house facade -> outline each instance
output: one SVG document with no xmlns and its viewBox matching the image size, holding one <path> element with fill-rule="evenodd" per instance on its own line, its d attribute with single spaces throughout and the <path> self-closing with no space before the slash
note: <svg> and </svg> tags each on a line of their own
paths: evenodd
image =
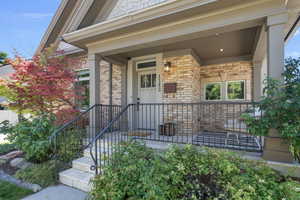
<svg viewBox="0 0 300 200">
<path fill-rule="evenodd" d="M 245 125 L 241 120 L 241 114 L 251 109 L 251 102 L 259 100 L 262 95 L 263 80 L 268 76 L 281 81 L 284 68 L 284 46 L 299 25 L 300 2 L 295 0 L 104 0 L 63 0 L 46 33 L 37 52 L 54 43 L 69 56 L 80 57 L 84 60 L 79 66 L 74 66 L 81 77 L 81 83 L 87 87 L 86 92 L 89 99 L 84 105 L 118 105 L 121 109 L 115 112 L 109 111 L 113 123 L 103 126 L 120 132 L 111 132 L 114 138 L 125 131 L 127 135 L 136 136 L 142 135 L 151 139 L 168 142 L 192 143 L 197 142 L 209 146 L 225 148 L 238 146 L 238 150 L 262 151 L 264 142 L 262 138 L 250 136 Z M 94 114 L 90 119 L 89 127 L 97 127 L 102 115 Z M 93 130 L 88 141 L 101 142 L 96 139 L 99 131 Z M 94 162 L 97 154 L 91 157 Z M 252 111 L 255 116 L 258 111 Z"/>
</svg>

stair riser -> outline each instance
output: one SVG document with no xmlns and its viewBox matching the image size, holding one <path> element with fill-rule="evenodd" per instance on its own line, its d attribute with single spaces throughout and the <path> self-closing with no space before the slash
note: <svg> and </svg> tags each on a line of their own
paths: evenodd
<svg viewBox="0 0 300 200">
<path fill-rule="evenodd" d="M 75 169 L 81 170 L 82 171 L 91 173 L 95 173 L 95 171 L 90 170 L 90 168 L 91 166 L 87 164 L 77 163 L 78 162 L 73 162 L 72 168 L 73 167 Z"/>
<path fill-rule="evenodd" d="M 107 148 L 104 152 L 103 150 L 97 152 L 98 156 L 100 155 L 100 152 L 102 156 L 109 154 L 110 156 L 112 153 L 111 149 L 110 151 L 107 151 Z M 84 156 L 90 158 L 91 158 L 90 151 L 88 150 L 89 151 L 85 150 L 84 152 Z M 93 155 L 95 155 L 95 152 L 93 152 Z"/>
<path fill-rule="evenodd" d="M 61 183 L 74 188 L 81 190 L 85 192 L 89 192 L 90 191 L 92 187 L 91 188 L 91 183 L 82 181 L 68 176 L 61 175 L 60 174 L 59 179 Z"/>
</svg>

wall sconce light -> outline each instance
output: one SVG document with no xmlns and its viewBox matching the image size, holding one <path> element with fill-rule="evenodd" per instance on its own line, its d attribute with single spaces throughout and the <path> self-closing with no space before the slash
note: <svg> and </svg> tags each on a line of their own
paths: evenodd
<svg viewBox="0 0 300 200">
<path fill-rule="evenodd" d="M 164 71 L 166 72 L 170 72 L 171 64 L 171 62 L 166 62 L 164 65 Z"/>
</svg>

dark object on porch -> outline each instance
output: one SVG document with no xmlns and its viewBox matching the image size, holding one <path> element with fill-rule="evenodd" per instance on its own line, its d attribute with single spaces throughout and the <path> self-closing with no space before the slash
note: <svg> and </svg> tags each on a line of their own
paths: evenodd
<svg viewBox="0 0 300 200">
<path fill-rule="evenodd" d="M 176 134 L 176 124 L 171 122 L 167 123 L 162 124 L 164 125 L 160 125 L 160 135 L 167 136 L 175 136 Z"/>
<path fill-rule="evenodd" d="M 254 136 L 243 134 L 239 134 L 231 132 L 220 133 L 210 132 L 202 132 L 193 140 L 193 144 L 203 145 L 206 146 L 220 148 L 225 148 L 239 150 L 255 151 L 259 152 L 263 149 L 261 149 L 260 141 Z"/>
<path fill-rule="evenodd" d="M 146 137 L 151 136 L 151 132 L 147 131 L 137 130 L 133 131 L 129 131 L 127 134 L 127 136 L 133 136 L 142 137 Z"/>
</svg>

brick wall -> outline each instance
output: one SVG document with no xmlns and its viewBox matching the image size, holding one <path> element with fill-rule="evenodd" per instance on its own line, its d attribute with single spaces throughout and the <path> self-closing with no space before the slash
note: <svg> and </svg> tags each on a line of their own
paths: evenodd
<svg viewBox="0 0 300 200">
<path fill-rule="evenodd" d="M 164 62 L 171 62 L 172 65 L 169 72 L 161 71 L 161 77 L 162 81 L 161 88 L 162 92 L 164 83 L 177 83 L 177 92 L 169 94 L 162 94 L 162 102 L 167 103 L 196 103 L 204 100 L 205 92 L 205 84 L 213 82 L 220 82 L 244 80 L 246 84 L 246 100 L 252 100 L 252 67 L 252 63 L 246 61 L 212 65 L 204 66 L 200 66 L 192 55 L 183 55 L 164 58 Z M 184 134 L 190 134 L 203 130 L 220 131 L 225 129 L 224 125 L 226 124 L 228 120 L 239 118 L 241 111 L 246 109 L 238 105 L 232 105 L 228 107 L 227 105 L 211 105 L 209 106 L 181 105 L 175 108 L 165 107 L 163 115 L 162 113 L 164 122 L 172 122 L 176 124 L 179 133 Z"/>
<path fill-rule="evenodd" d="M 164 62 L 171 62 L 171 67 L 169 72 L 164 72 L 162 68 L 161 75 L 161 92 L 163 89 L 164 83 L 177 83 L 177 93 L 163 94 L 162 97 L 162 101 L 165 103 L 174 103 L 183 102 L 187 103 L 200 101 L 197 97 L 201 96 L 200 95 L 200 88 L 199 81 L 200 83 L 199 65 L 192 55 L 184 55 L 180 56 L 177 56 L 164 58 Z"/>
<path fill-rule="evenodd" d="M 177 93 L 163 94 L 162 97 L 162 101 L 165 103 L 192 103 L 199 102 L 200 95 L 201 91 L 200 82 L 200 67 L 198 63 L 192 55 L 183 55 L 179 56 L 175 56 L 164 58 L 164 62 L 171 62 L 171 67 L 169 72 L 161 71 L 161 90 L 163 93 L 163 87 L 164 83 L 177 83 Z M 181 134 L 189 134 L 193 132 L 197 131 L 197 119 L 194 115 L 198 112 L 196 110 L 197 108 L 190 105 L 181 105 L 177 106 L 165 107 L 165 110 L 163 114 L 163 122 L 174 122 L 177 126 L 177 132 Z"/>
<path fill-rule="evenodd" d="M 100 100 L 101 104 L 109 104 L 109 64 L 105 62 L 103 62 L 101 63 L 100 74 Z M 121 67 L 117 65 L 113 65 L 112 84 L 112 101 L 113 105 L 121 105 Z"/>
</svg>

